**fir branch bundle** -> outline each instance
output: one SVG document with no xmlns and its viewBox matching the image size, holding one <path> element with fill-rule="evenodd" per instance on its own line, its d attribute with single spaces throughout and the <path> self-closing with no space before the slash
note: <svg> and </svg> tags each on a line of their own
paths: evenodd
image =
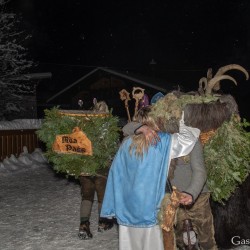
<svg viewBox="0 0 250 250">
<path fill-rule="evenodd" d="M 45 142 L 47 149 L 46 155 L 48 159 L 53 165 L 54 169 L 58 172 L 60 172 L 77 177 L 82 174 L 89 175 L 106 174 L 111 164 L 113 157 L 118 149 L 119 141 L 119 135 L 118 118 L 111 115 L 103 117 L 91 116 L 93 117 L 80 117 L 82 116 L 72 117 L 60 114 L 57 107 L 50 110 L 45 110 L 45 118 L 40 130 L 37 131 L 38 136 L 41 141 Z M 71 133 L 73 128 L 77 126 L 83 131 L 91 141 L 93 146 L 93 156 L 87 156 L 71 154 L 60 154 L 56 153 L 52 150 L 52 146 L 57 135 Z"/>
<path fill-rule="evenodd" d="M 238 185 L 244 181 L 250 172 L 250 133 L 243 128 L 250 125 L 244 120 L 242 123 L 233 117 L 229 122 L 224 122 L 222 126 L 217 130 L 215 134 L 205 146 L 204 149 L 204 156 L 208 174 L 208 184 L 213 200 L 222 203 L 228 199 L 235 191 Z"/>
</svg>

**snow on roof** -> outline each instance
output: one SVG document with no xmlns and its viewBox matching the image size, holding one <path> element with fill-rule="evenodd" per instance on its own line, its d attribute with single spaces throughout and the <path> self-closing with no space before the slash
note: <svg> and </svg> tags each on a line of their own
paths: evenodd
<svg viewBox="0 0 250 250">
<path fill-rule="evenodd" d="M 38 129 L 40 128 L 42 123 L 42 119 L 15 119 L 17 120 L 7 121 L 0 121 L 0 130 L 13 130 L 18 129 L 16 130 L 25 129 Z"/>
</svg>

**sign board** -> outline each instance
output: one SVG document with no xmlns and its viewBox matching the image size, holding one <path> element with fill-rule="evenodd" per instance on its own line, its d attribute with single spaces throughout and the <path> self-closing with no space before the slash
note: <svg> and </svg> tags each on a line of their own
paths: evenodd
<svg viewBox="0 0 250 250">
<path fill-rule="evenodd" d="M 69 134 L 57 135 L 52 147 L 54 151 L 58 153 L 73 154 L 87 155 L 91 155 L 93 154 L 92 145 L 91 141 L 87 138 L 86 134 L 78 127 L 75 127 L 72 132 L 72 134 Z"/>
</svg>

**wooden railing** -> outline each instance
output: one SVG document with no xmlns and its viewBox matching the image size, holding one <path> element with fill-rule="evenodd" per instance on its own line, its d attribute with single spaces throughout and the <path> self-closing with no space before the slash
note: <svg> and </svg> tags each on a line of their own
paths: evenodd
<svg viewBox="0 0 250 250">
<path fill-rule="evenodd" d="M 39 148 L 41 144 L 35 132 L 37 130 L 35 129 L 23 129 L 19 130 L 0 130 L 0 159 L 1 161 L 7 157 L 11 157 L 11 153 L 17 157 L 23 152 L 23 147 L 26 146 L 28 150 L 29 154 L 33 152 L 35 148 Z"/>
</svg>

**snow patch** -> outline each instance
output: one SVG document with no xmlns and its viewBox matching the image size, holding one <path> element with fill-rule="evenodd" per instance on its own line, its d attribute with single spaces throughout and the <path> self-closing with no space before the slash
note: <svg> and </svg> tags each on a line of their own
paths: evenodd
<svg viewBox="0 0 250 250">
<path fill-rule="evenodd" d="M 48 164 L 48 160 L 47 159 L 40 148 L 36 148 L 31 154 L 28 151 L 26 146 L 23 147 L 23 152 L 17 158 L 16 156 L 12 154 L 9 158 L 7 157 L 1 162 L 0 163 L 0 173 L 3 174 L 10 174 L 14 172 L 18 172 L 26 170 L 35 166 L 47 165 Z"/>
</svg>

